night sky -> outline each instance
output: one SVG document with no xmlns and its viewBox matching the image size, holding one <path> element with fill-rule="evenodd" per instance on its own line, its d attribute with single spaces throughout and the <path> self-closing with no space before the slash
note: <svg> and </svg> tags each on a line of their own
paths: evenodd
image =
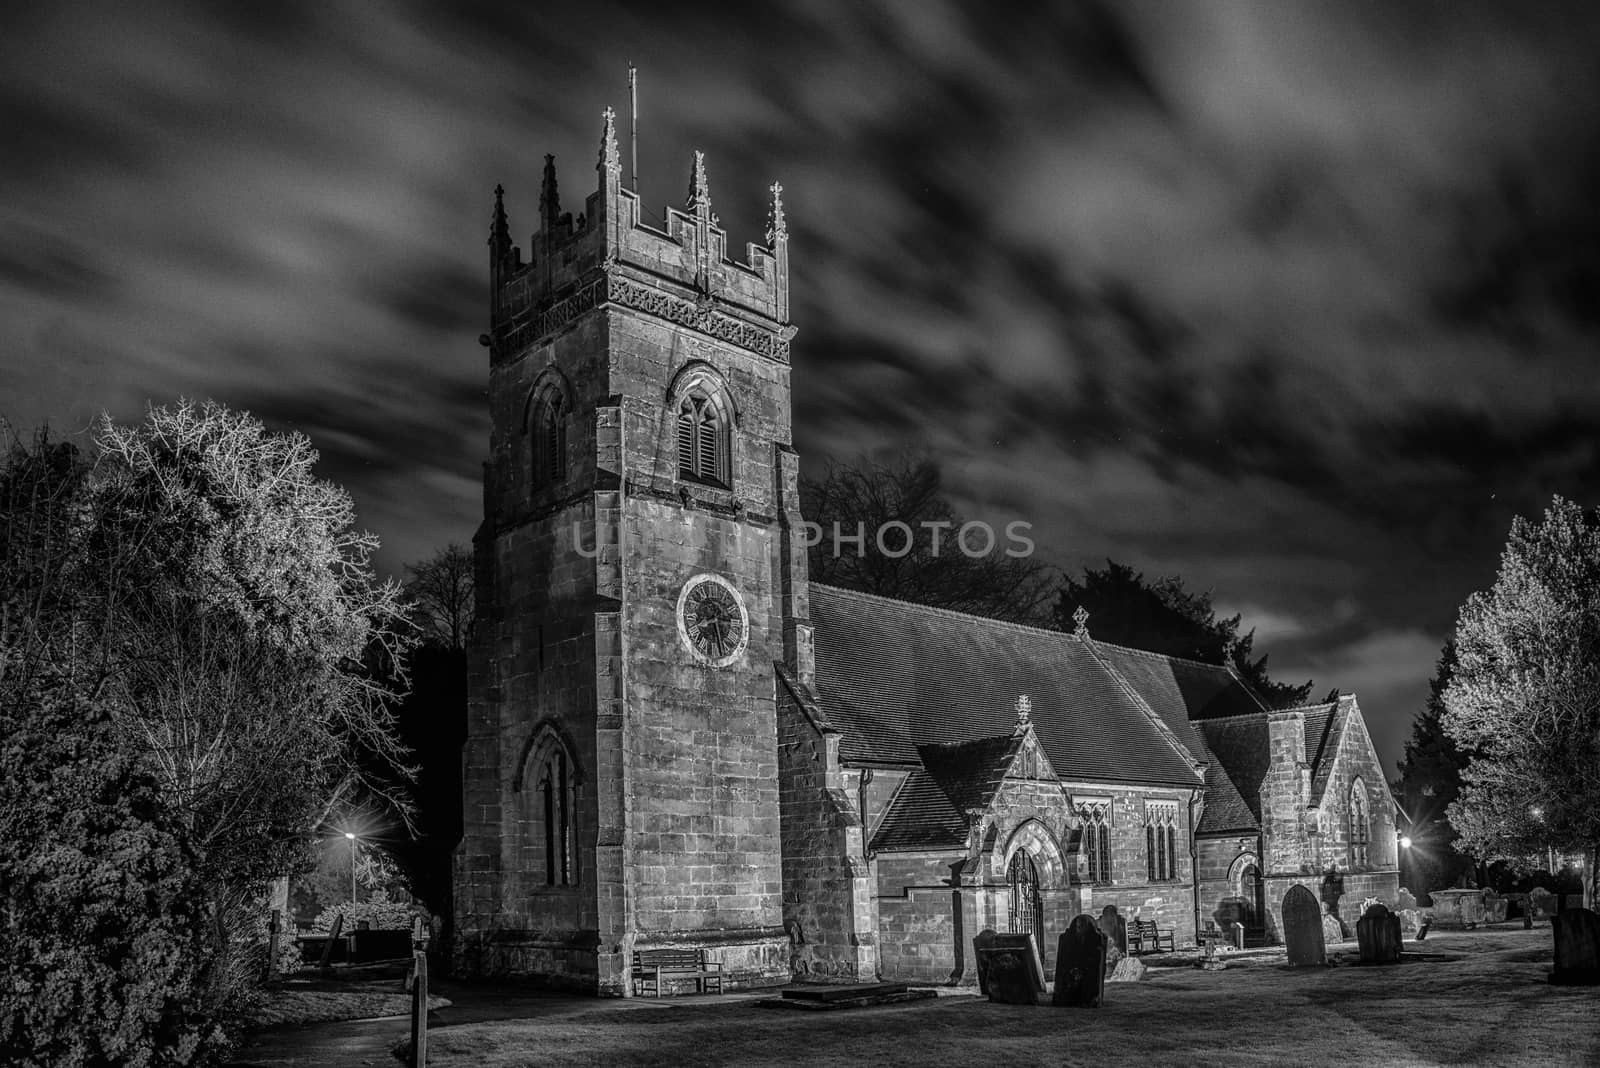
<svg viewBox="0 0 1600 1068">
<path fill-rule="evenodd" d="M 812 473 L 823 458 L 920 447 L 940 460 L 959 511 L 994 524 L 1029 521 L 1041 556 L 1071 571 L 1113 557 L 1154 575 L 1175 573 L 1254 626 L 1275 678 L 1355 691 L 1391 768 L 1461 600 L 1492 581 L 1511 516 L 1538 514 L 1553 493 L 1600 503 L 1600 239 L 1600 23 L 1593 4 L 917 3 L 613 5 L 227 4 L 161 13 L 154 5 L 8 4 L 0 9 L 0 415 L 19 428 L 84 429 L 99 410 L 136 420 L 147 403 L 207 396 L 313 438 L 324 475 L 348 486 L 389 570 L 473 534 L 486 439 L 487 232 L 494 185 L 503 182 L 518 243 L 534 228 L 543 153 L 555 152 L 567 211 L 591 191 L 603 107 L 627 114 L 626 64 L 640 67 L 640 192 L 650 213 L 685 196 L 693 149 L 705 149 L 713 203 L 736 249 L 762 236 L 767 185 L 782 180 L 792 239 L 795 441 Z"/>
</svg>

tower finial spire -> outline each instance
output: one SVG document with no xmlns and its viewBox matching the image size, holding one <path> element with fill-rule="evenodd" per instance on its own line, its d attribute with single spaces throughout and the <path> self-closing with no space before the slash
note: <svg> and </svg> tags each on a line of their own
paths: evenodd
<svg viewBox="0 0 1600 1068">
<path fill-rule="evenodd" d="M 541 226 L 548 233 L 554 231 L 556 223 L 560 216 L 560 208 L 558 188 L 553 154 L 546 154 L 540 197 Z"/>
<path fill-rule="evenodd" d="M 620 176 L 620 157 L 615 128 L 615 115 L 612 108 L 607 107 L 603 113 L 604 123 L 598 167 L 607 174 Z"/>
<path fill-rule="evenodd" d="M 770 188 L 771 197 L 766 234 L 767 245 L 769 249 L 776 248 L 779 243 L 787 240 L 786 218 L 781 197 L 782 189 L 781 183 L 775 181 Z"/>
<path fill-rule="evenodd" d="M 504 205 L 504 187 L 497 184 L 494 191 L 495 197 L 489 240 L 491 270 L 499 272 L 513 256 L 513 248 L 508 219 Z"/>
<path fill-rule="evenodd" d="M 1090 613 L 1080 604 L 1074 612 L 1072 617 L 1075 625 L 1074 635 L 1081 638 L 1088 638 L 1087 621 Z"/>
<path fill-rule="evenodd" d="M 694 160 L 689 193 L 686 204 L 686 209 L 694 214 L 710 218 L 710 197 L 704 162 L 704 151 L 696 150 L 694 154 Z"/>
</svg>

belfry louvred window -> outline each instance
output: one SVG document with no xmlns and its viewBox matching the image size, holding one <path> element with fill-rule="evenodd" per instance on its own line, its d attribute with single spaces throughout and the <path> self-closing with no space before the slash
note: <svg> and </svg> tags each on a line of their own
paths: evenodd
<svg viewBox="0 0 1600 1068">
<path fill-rule="evenodd" d="M 552 389 L 535 405 L 532 441 L 534 483 L 541 486 L 563 481 L 566 474 L 566 412 L 562 394 Z"/>
<path fill-rule="evenodd" d="M 696 391 L 685 397 L 679 408 L 677 429 L 678 439 L 678 469 L 680 477 L 727 487 L 730 483 L 727 420 L 713 399 Z"/>
</svg>

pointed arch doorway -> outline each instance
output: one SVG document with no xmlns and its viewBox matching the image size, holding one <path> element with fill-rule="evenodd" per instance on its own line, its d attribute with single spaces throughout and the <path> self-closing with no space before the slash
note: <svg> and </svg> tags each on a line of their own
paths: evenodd
<svg viewBox="0 0 1600 1068">
<path fill-rule="evenodd" d="M 1266 913 L 1264 895 L 1264 887 L 1260 867 L 1253 863 L 1246 866 L 1240 874 L 1239 895 L 1244 904 L 1242 921 L 1245 928 L 1246 939 L 1258 941 L 1265 937 Z"/>
<path fill-rule="evenodd" d="M 1043 918 L 1037 867 L 1024 849 L 1017 849 L 1008 867 L 1008 880 L 1011 892 L 1011 903 L 1009 917 L 1010 930 L 1014 933 L 1031 933 L 1034 937 L 1035 944 L 1043 953 L 1044 945 L 1042 922 Z"/>
</svg>

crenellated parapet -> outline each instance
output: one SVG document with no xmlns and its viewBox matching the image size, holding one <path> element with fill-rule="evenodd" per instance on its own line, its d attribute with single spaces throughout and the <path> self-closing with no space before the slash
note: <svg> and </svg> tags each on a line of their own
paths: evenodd
<svg viewBox="0 0 1600 1068">
<path fill-rule="evenodd" d="M 528 259 L 512 243 L 501 189 L 497 188 L 490 240 L 491 292 L 491 357 L 495 362 L 512 359 L 594 307 L 608 302 L 659 317 L 785 363 L 793 330 L 789 323 L 787 228 L 778 184 L 772 186 L 765 246 L 747 242 L 742 261 L 729 257 L 727 235 L 713 211 L 703 153 L 695 152 L 685 207 L 664 209 L 662 230 L 643 222 L 638 194 L 623 187 L 613 112 L 607 108 L 597 166 L 598 183 L 578 217 L 562 211 L 553 156 L 546 157 L 539 204 L 539 229 L 530 239 Z"/>
</svg>

